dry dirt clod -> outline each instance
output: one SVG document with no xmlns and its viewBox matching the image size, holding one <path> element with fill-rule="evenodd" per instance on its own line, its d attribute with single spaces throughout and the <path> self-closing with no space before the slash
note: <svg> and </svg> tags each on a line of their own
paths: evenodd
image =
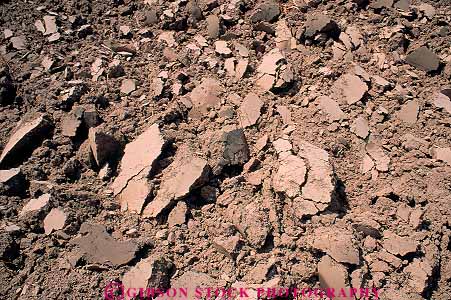
<svg viewBox="0 0 451 300">
<path fill-rule="evenodd" d="M 154 78 L 152 82 L 152 88 L 151 86 L 153 93 L 153 97 L 156 98 L 160 97 L 163 93 L 164 89 L 164 81 L 160 78 Z"/>
<path fill-rule="evenodd" d="M 448 148 L 434 148 L 432 151 L 433 157 L 438 160 L 445 162 L 450 166 L 451 166 L 451 148 L 447 147 Z"/>
<path fill-rule="evenodd" d="M 145 170 L 149 171 L 155 161 L 161 153 L 164 143 L 163 137 L 157 124 L 153 124 L 132 142 L 126 145 L 121 162 L 121 170 L 112 185 L 115 195 L 119 194 L 126 185 L 127 185 L 128 181 Z"/>
<path fill-rule="evenodd" d="M 232 259 L 234 259 L 238 254 L 243 244 L 243 242 L 239 236 L 235 235 L 235 236 L 228 237 L 226 238 L 222 237 L 218 237 L 213 240 L 212 244 L 218 251 L 222 253 L 226 256 Z"/>
<path fill-rule="evenodd" d="M 293 207 L 295 210 L 295 215 L 300 219 L 304 218 L 305 217 L 310 217 L 316 215 L 320 210 L 318 207 L 322 208 L 321 205 L 316 206 L 315 202 L 308 200 L 306 200 L 301 197 L 296 197 L 298 198 L 293 199 Z"/>
<path fill-rule="evenodd" d="M 247 274 L 247 278 L 245 277 L 246 282 L 250 282 L 258 284 L 260 284 L 266 281 L 267 281 L 270 270 L 274 268 L 275 266 L 275 260 L 273 259 L 269 259 L 268 261 L 264 261 L 258 262 L 256 266 Z"/>
<path fill-rule="evenodd" d="M 406 103 L 401 109 L 398 115 L 398 118 L 407 123 L 412 124 L 416 123 L 419 111 L 419 107 L 418 103 L 414 100 Z"/>
<path fill-rule="evenodd" d="M 401 10 L 406 11 L 406 12 L 410 10 L 411 4 L 411 0 L 398 0 L 394 5 L 394 7 Z"/>
<path fill-rule="evenodd" d="M 276 78 L 274 75 L 264 74 L 257 80 L 256 84 L 262 88 L 263 90 L 267 91 L 271 90 L 274 86 Z"/>
<path fill-rule="evenodd" d="M 221 102 L 219 96 L 223 89 L 220 83 L 216 79 L 210 78 L 204 78 L 200 85 L 196 86 L 189 95 L 194 108 L 198 109 L 202 114 L 206 113 L 209 108 L 216 106 Z"/>
<path fill-rule="evenodd" d="M 23 174 L 20 168 L 11 168 L 13 169 L 4 170 L 0 170 L 0 183 L 1 191 L 7 195 L 10 194 L 20 194 L 24 193 L 23 188 L 25 184 L 25 179 Z"/>
<path fill-rule="evenodd" d="M 82 123 L 82 118 L 83 112 L 82 110 L 78 110 L 70 113 L 66 115 L 63 119 L 61 124 L 62 132 L 63 135 L 71 138 L 76 137 L 80 127 L 81 127 Z"/>
<path fill-rule="evenodd" d="M 258 72 L 263 74 L 276 75 L 276 72 L 280 61 L 284 60 L 284 56 L 280 51 L 279 49 L 274 49 L 264 56 L 262 61 L 258 69 Z"/>
<path fill-rule="evenodd" d="M 392 232 L 384 231 L 384 239 L 382 245 L 387 251 L 394 255 L 404 256 L 410 253 L 415 253 L 417 249 L 418 245 L 412 238 L 408 237 L 402 237 Z"/>
<path fill-rule="evenodd" d="M 275 38 L 277 48 L 284 51 L 289 51 L 293 49 L 296 49 L 296 41 L 295 39 L 292 35 L 290 28 L 287 23 L 286 20 L 281 20 L 277 23 L 276 32 L 276 40 Z"/>
<path fill-rule="evenodd" d="M 235 42 L 234 45 L 235 50 L 238 51 L 238 52 L 240 56 L 245 58 L 249 57 L 249 50 L 243 45 L 237 42 Z"/>
<path fill-rule="evenodd" d="M 422 294 L 428 286 L 430 279 L 432 275 L 433 269 L 430 263 L 425 259 L 421 259 L 415 258 L 413 262 L 408 265 L 403 271 L 409 275 L 409 285 L 415 289 L 419 294 Z"/>
<path fill-rule="evenodd" d="M 390 8 L 393 6 L 394 0 L 376 0 L 371 2 L 370 7 L 376 10 L 379 10 L 383 8 Z"/>
<path fill-rule="evenodd" d="M 330 19 L 327 15 L 319 14 L 312 14 L 314 15 L 309 15 L 307 16 L 307 20 L 305 24 L 305 29 L 306 27 L 304 34 L 305 37 L 310 39 L 314 37 L 319 33 L 330 33 L 335 31 L 339 28 L 336 22 Z"/>
<path fill-rule="evenodd" d="M 351 127 L 351 131 L 359 137 L 363 139 L 366 139 L 369 133 L 369 127 L 368 120 L 365 118 L 361 116 L 360 116 L 352 123 Z"/>
<path fill-rule="evenodd" d="M 339 101 L 343 103 L 344 102 L 350 105 L 356 103 L 361 100 L 368 90 L 367 84 L 362 81 L 359 77 L 351 74 L 345 74 L 340 77 L 334 84 L 332 88 L 334 92 L 333 91 L 332 97 Z"/>
<path fill-rule="evenodd" d="M 185 202 L 181 201 L 179 201 L 169 214 L 168 217 L 168 224 L 170 228 L 172 227 L 179 226 L 185 224 L 187 216 L 188 210 L 188 208 Z"/>
<path fill-rule="evenodd" d="M 371 77 L 369 73 L 364 69 L 360 66 L 358 65 L 354 65 L 354 74 L 362 78 L 365 82 L 369 82 L 371 79 Z"/>
<path fill-rule="evenodd" d="M 339 121 L 345 117 L 345 114 L 341 109 L 336 101 L 327 96 L 321 96 L 316 99 L 321 110 L 327 114 L 329 122 Z"/>
<path fill-rule="evenodd" d="M 45 33 L 45 28 L 43 22 L 40 20 L 36 20 L 34 24 L 36 28 L 36 30 L 37 30 L 43 34 Z"/>
<path fill-rule="evenodd" d="M 23 50 L 27 49 L 27 42 L 25 37 L 23 36 L 19 36 L 15 37 L 12 37 L 10 40 L 14 49 L 19 50 Z"/>
<path fill-rule="evenodd" d="M 265 91 L 270 91 L 270 90 L 274 93 L 278 93 L 289 89 L 293 84 L 295 80 L 295 74 L 292 65 L 287 63 L 283 54 L 280 49 L 276 48 L 270 51 L 263 57 L 262 61 L 257 70 L 259 74 L 258 75 L 256 83 L 259 86 Z"/>
<path fill-rule="evenodd" d="M 222 130 L 208 133 L 202 138 L 206 141 L 204 146 L 206 151 L 210 151 L 212 158 L 209 163 L 212 169 L 214 175 L 220 174 L 226 166 L 242 166 L 250 159 L 250 153 L 246 138 L 243 129 L 233 127 L 227 127 Z"/>
<path fill-rule="evenodd" d="M 430 19 L 432 19 L 436 13 L 436 9 L 430 4 L 426 3 L 422 3 L 417 6 L 417 8 L 421 11 L 422 11 L 425 16 Z"/>
<path fill-rule="evenodd" d="M 99 167 L 103 167 L 105 163 L 106 163 L 115 158 L 118 153 L 119 149 L 119 145 L 117 141 L 110 135 L 102 132 L 100 128 L 90 128 L 88 137 L 90 145 L 91 150 L 96 161 Z"/>
<path fill-rule="evenodd" d="M 128 272 L 124 274 L 122 281 L 125 290 L 132 289 L 136 289 L 137 292 L 141 288 L 153 288 L 157 287 L 160 289 L 166 289 L 170 286 L 169 282 L 171 273 L 173 267 L 173 263 L 162 257 L 151 257 L 143 259 L 139 262 L 132 268 Z M 132 299 L 133 297 L 126 295 L 126 299 Z"/>
<path fill-rule="evenodd" d="M 212 39 L 216 39 L 219 37 L 220 31 L 220 20 L 218 16 L 216 15 L 209 15 L 207 18 L 207 26 L 209 37 Z"/>
<path fill-rule="evenodd" d="M 101 58 L 97 58 L 94 62 L 91 67 L 91 71 L 92 79 L 93 81 L 97 81 L 100 76 L 102 76 L 105 70 L 106 69 L 102 67 L 103 63 L 103 61 Z"/>
<path fill-rule="evenodd" d="M 59 208 L 53 208 L 44 219 L 44 229 L 46 234 L 48 235 L 55 231 L 63 229 L 66 224 L 66 221 L 67 217 L 63 210 Z"/>
<path fill-rule="evenodd" d="M 5 29 L 3 32 L 4 36 L 5 39 L 9 39 L 10 38 L 14 35 L 13 31 L 9 29 Z"/>
<path fill-rule="evenodd" d="M 47 39 L 49 42 L 55 42 L 59 40 L 61 36 L 61 34 L 57 32 L 58 33 L 54 33 L 50 35 Z"/>
<path fill-rule="evenodd" d="M 365 154 L 361 164 L 361 170 L 362 174 L 365 174 L 373 169 L 374 165 L 375 165 L 373 160 L 372 159 L 369 155 Z"/>
<path fill-rule="evenodd" d="M 322 204 L 327 205 L 331 202 L 334 193 L 336 180 L 332 166 L 327 152 L 305 141 L 299 141 L 298 144 L 299 150 L 298 155 L 306 160 L 309 166 L 307 174 L 307 180 L 302 189 L 302 196 L 306 199 Z"/>
<path fill-rule="evenodd" d="M 48 15 L 43 17 L 44 22 L 45 26 L 45 35 L 51 35 L 57 32 L 58 30 L 56 22 L 56 18 L 57 17 Z"/>
<path fill-rule="evenodd" d="M 38 213 L 44 210 L 48 207 L 51 196 L 50 194 L 44 194 L 39 197 L 35 199 L 31 199 L 23 208 L 18 215 L 22 216 L 26 216 L 26 215 Z"/>
<path fill-rule="evenodd" d="M 119 195 L 122 211 L 128 210 L 133 212 L 140 213 L 147 198 L 151 191 L 147 182 L 147 178 L 156 160 L 160 155 L 165 142 L 157 124 L 153 124 L 144 132 L 140 135 L 132 142 L 126 145 L 120 166 L 120 172 L 111 186 L 115 196 Z"/>
<path fill-rule="evenodd" d="M 389 168 L 390 162 L 390 157 L 387 156 L 381 147 L 374 143 L 375 142 L 371 142 L 366 145 L 366 150 L 370 157 L 375 161 L 376 167 L 377 170 L 383 172 L 387 172 Z"/>
<path fill-rule="evenodd" d="M 50 71 L 50 70 L 54 64 L 56 62 L 47 56 L 42 60 L 41 65 L 43 66 L 45 71 Z"/>
<path fill-rule="evenodd" d="M 123 94 L 128 95 L 134 91 L 136 90 L 136 81 L 132 79 L 126 79 L 121 82 L 120 92 Z"/>
<path fill-rule="evenodd" d="M 240 59 L 237 64 L 235 68 L 235 79 L 238 81 L 243 78 L 248 68 L 249 63 L 247 59 Z"/>
<path fill-rule="evenodd" d="M 4 166 L 12 164 L 27 158 L 23 155 L 38 146 L 45 136 L 46 132 L 50 129 L 51 125 L 44 114 L 31 114 L 23 118 L 18 124 L 14 132 L 10 137 L 8 143 L 6 144 L 0 157 L 0 165 Z"/>
<path fill-rule="evenodd" d="M 264 149 L 267 144 L 268 140 L 268 135 L 263 135 L 263 136 L 259 138 L 256 142 L 254 146 L 258 152 Z"/>
<path fill-rule="evenodd" d="M 121 211 L 126 211 L 133 212 L 139 214 L 141 213 L 145 203 L 148 199 L 153 189 L 153 187 L 149 184 L 147 176 L 147 171 L 138 174 L 128 181 L 127 185 L 123 189 L 117 196 L 119 202 L 121 207 Z"/>
<path fill-rule="evenodd" d="M 249 93 L 244 99 L 238 111 L 239 119 L 240 117 L 240 124 L 243 128 L 251 126 L 257 123 L 260 116 L 262 107 L 263 107 L 263 103 L 257 95 L 253 93 Z"/>
<path fill-rule="evenodd" d="M 163 175 L 161 184 L 157 195 L 146 207 L 143 212 L 143 216 L 155 218 L 170 206 L 174 202 L 188 195 L 192 190 L 201 186 L 207 181 L 210 171 L 210 167 L 205 159 L 192 155 L 187 151 L 179 150 L 179 152 L 171 166 L 169 171 Z"/>
<path fill-rule="evenodd" d="M 435 95 L 434 103 L 436 107 L 442 109 L 450 114 L 451 114 L 451 90 L 447 89 L 446 89 Z"/>
<path fill-rule="evenodd" d="M 335 291 L 339 291 L 343 289 L 349 290 L 348 273 L 346 269 L 343 265 L 336 262 L 330 257 L 326 255 L 321 258 L 321 260 L 318 264 L 318 274 L 321 287 L 324 288 L 334 289 Z M 335 299 L 345 299 L 348 297 L 344 298 L 338 297 L 336 295 Z"/>
<path fill-rule="evenodd" d="M 349 232 L 340 228 L 331 228 L 327 229 L 323 228 L 318 228 L 320 229 L 315 230 L 314 235 L 313 247 L 325 252 L 329 255 L 336 261 L 342 263 L 347 263 L 356 265 L 360 265 L 360 260 L 358 248 L 354 244 L 354 238 L 351 232 Z"/>
<path fill-rule="evenodd" d="M 360 32 L 356 27 L 348 27 L 345 32 L 340 33 L 339 39 L 343 42 L 347 49 L 351 50 L 356 49 L 361 45 L 363 38 L 363 37 Z"/>
<path fill-rule="evenodd" d="M 280 154 L 285 152 L 288 153 L 292 150 L 292 146 L 291 142 L 286 139 L 282 138 L 279 138 L 273 142 L 273 146 L 276 151 L 276 153 Z"/>
<path fill-rule="evenodd" d="M 220 55 L 222 55 L 226 57 L 230 56 L 232 53 L 231 49 L 228 46 L 226 41 L 216 41 L 215 44 L 215 52 Z"/>
<path fill-rule="evenodd" d="M 235 206 L 231 206 L 228 213 L 230 218 L 233 219 L 234 223 L 238 230 L 245 238 L 247 242 L 250 246 L 254 248 L 259 249 L 264 246 L 268 236 L 271 232 L 271 228 L 268 221 L 268 217 L 263 210 L 260 200 L 248 203 L 243 207 L 243 205 Z"/>
<path fill-rule="evenodd" d="M 307 169 L 304 161 L 300 158 L 292 154 L 286 156 L 279 159 L 279 166 L 277 171 L 272 179 L 272 183 L 273 187 L 276 192 L 284 192 L 289 197 L 293 198 L 299 195 L 301 190 L 301 186 L 303 185 L 306 180 Z"/>
<path fill-rule="evenodd" d="M 291 116 L 291 112 L 288 106 L 280 105 L 278 106 L 277 107 L 277 113 L 281 116 L 282 120 L 285 125 L 289 125 L 293 124 L 292 118 Z M 285 129 L 287 130 L 292 127 L 290 126 L 289 126 Z M 285 131 L 284 132 L 285 134 Z"/>
<path fill-rule="evenodd" d="M 131 241 L 117 241 L 107 233 L 104 225 L 83 223 L 79 232 L 82 236 L 74 238 L 70 243 L 78 246 L 86 261 L 90 263 L 119 266 L 129 263 L 135 256 L 135 254 L 138 249 L 137 245 Z"/>
</svg>

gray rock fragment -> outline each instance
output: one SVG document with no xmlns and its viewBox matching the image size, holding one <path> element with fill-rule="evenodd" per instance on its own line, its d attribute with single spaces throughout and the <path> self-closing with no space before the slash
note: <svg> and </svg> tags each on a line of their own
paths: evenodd
<svg viewBox="0 0 451 300">
<path fill-rule="evenodd" d="M 440 58 L 436 54 L 426 47 L 423 46 L 409 53 L 406 58 L 405 61 L 409 64 L 419 69 L 424 71 L 429 72 L 437 71 L 440 65 Z"/>
<path fill-rule="evenodd" d="M 266 22 L 271 22 L 277 19 L 277 18 L 280 14 L 280 9 L 278 3 L 272 0 L 266 0 L 256 8 L 254 13 L 251 17 L 251 21 L 254 23 L 265 21 Z"/>
</svg>

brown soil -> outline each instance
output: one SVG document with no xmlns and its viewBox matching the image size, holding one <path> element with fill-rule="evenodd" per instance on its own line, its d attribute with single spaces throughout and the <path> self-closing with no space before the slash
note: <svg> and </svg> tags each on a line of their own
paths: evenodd
<svg viewBox="0 0 451 300">
<path fill-rule="evenodd" d="M 355 288 L 379 288 L 380 299 L 451 299 L 451 84 L 451 7 L 447 1 L 413 1 L 301 0 L 273 1 L 234 0 L 162 1 L 155 0 L 61 1 L 5 1 L 0 1 L 0 123 L 0 263 L 0 299 L 103 299 L 104 288 L 114 280 L 128 287 L 182 287 L 186 284 L 220 287 L 242 287 Z"/>
</svg>

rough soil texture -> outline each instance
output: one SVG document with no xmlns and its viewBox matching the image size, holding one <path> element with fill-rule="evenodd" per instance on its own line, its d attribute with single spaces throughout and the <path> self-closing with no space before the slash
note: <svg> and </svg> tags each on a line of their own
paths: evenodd
<svg viewBox="0 0 451 300">
<path fill-rule="evenodd" d="M 10 1 L 0 1 L 0 123 L 0 299 L 101 299 L 105 286 L 114 281 L 123 283 L 125 287 L 185 287 L 198 285 L 220 287 L 354 287 L 374 287 L 380 289 L 380 299 L 451 299 L 451 7 L 448 1 L 390 0 L 294 0 L 280 1 L 224 0 L 200 0 Z"/>
</svg>

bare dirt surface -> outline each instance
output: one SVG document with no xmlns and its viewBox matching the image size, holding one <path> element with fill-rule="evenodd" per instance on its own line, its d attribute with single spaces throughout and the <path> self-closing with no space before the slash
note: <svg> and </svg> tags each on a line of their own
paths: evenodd
<svg viewBox="0 0 451 300">
<path fill-rule="evenodd" d="M 289 0 L 285 1 L 217 0 L 0 1 L 0 2 L 0 264 L 0 299 L 102 299 L 107 284 L 123 284 L 124 288 L 244 287 L 253 292 L 248 299 L 255 299 L 258 287 L 339 288 L 378 288 L 380 299 L 395 300 L 420 299 L 451 300 L 451 7 L 449 1 L 389 0 Z M 356 296 L 335 299 L 360 299 Z"/>
</svg>

